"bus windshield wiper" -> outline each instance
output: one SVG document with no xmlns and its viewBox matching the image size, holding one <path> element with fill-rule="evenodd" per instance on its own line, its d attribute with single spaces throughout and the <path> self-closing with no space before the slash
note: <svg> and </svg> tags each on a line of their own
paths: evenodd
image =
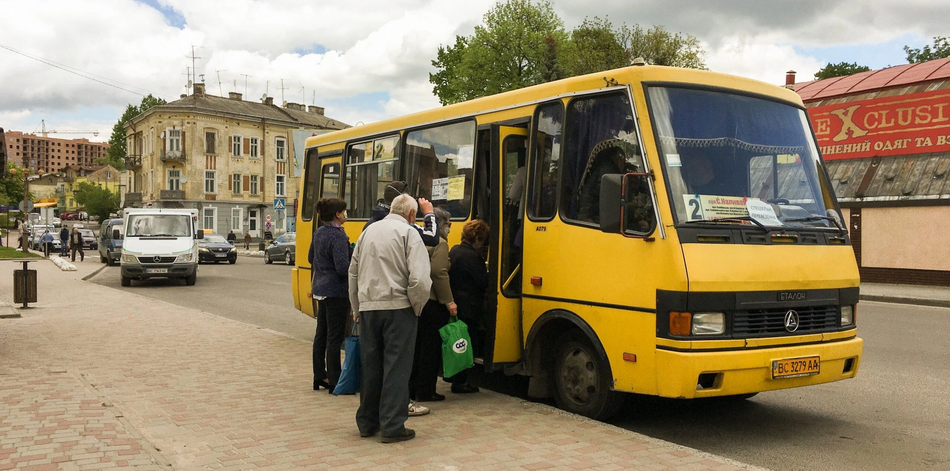
<svg viewBox="0 0 950 471">
<path fill-rule="evenodd" d="M 816 215 L 812 215 L 812 216 L 797 218 L 786 219 L 785 222 L 804 222 L 824 220 L 827 221 L 831 221 L 840 233 L 844 233 L 845 229 L 840 225 L 837 219 L 827 216 Z"/>
<path fill-rule="evenodd" d="M 713 219 L 706 219 L 685 221 L 687 224 L 696 223 L 716 224 L 721 223 L 743 224 L 745 222 L 750 222 L 757 226 L 766 233 L 770 233 L 772 230 L 754 218 L 747 216 L 740 217 L 721 218 Z"/>
</svg>

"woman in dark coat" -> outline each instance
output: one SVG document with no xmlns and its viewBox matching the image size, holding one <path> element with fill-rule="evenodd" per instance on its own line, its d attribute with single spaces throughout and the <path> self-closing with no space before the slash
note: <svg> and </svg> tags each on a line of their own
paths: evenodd
<svg viewBox="0 0 950 471">
<path fill-rule="evenodd" d="M 449 254 L 450 263 L 449 278 L 454 300 L 457 306 L 458 318 L 467 324 L 473 350 L 477 357 L 483 348 L 484 330 L 482 325 L 484 303 L 489 280 L 484 259 L 480 253 L 489 236 L 489 226 L 482 220 L 474 220 L 465 224 L 462 231 L 460 244 L 452 248 Z M 453 393 L 470 393 L 477 392 L 478 388 L 468 384 L 467 370 L 457 374 L 450 379 Z"/>
<path fill-rule="evenodd" d="M 347 275 L 350 259 L 350 242 L 342 226 L 346 219 L 346 202 L 335 197 L 317 200 L 316 211 L 323 224 L 314 233 L 308 256 L 312 269 L 312 281 L 311 294 L 317 325 L 313 346 L 313 389 L 318 390 L 321 386 L 332 392 L 339 378 L 341 370 L 341 346 L 344 339 L 346 320 L 350 310 L 348 295 Z"/>
</svg>

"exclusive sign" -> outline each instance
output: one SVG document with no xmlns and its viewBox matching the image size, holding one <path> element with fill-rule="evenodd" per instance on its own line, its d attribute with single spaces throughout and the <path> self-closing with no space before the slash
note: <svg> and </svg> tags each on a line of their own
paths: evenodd
<svg viewBox="0 0 950 471">
<path fill-rule="evenodd" d="M 950 151 L 950 90 L 928 92 L 859 101 L 809 108 L 808 112 L 824 159 L 829 160 Z"/>
</svg>

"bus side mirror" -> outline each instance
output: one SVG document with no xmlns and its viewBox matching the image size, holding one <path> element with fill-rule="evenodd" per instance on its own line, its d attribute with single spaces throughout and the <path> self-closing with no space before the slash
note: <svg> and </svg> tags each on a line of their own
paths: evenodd
<svg viewBox="0 0 950 471">
<path fill-rule="evenodd" d="M 196 232 L 196 238 L 199 239 L 203 239 L 204 237 L 204 231 L 202 230 L 200 230 Z"/>
<path fill-rule="evenodd" d="M 645 237 L 651 240 L 648 236 L 655 229 L 656 221 L 649 181 L 652 176 L 648 173 L 629 173 L 624 175 L 616 174 L 603 175 L 601 182 L 600 205 L 600 222 L 602 232 L 619 233 L 633 237 Z"/>
<path fill-rule="evenodd" d="M 115 240 L 117 240 L 121 238 L 121 235 L 119 230 L 118 229 L 114 229 L 112 233 L 112 238 Z"/>
</svg>

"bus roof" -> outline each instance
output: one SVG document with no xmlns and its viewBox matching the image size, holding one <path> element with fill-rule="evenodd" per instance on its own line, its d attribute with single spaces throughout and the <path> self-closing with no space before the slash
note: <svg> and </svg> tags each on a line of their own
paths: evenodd
<svg viewBox="0 0 950 471">
<path fill-rule="evenodd" d="M 633 66 L 559 80 L 437 108 L 311 137 L 306 140 L 306 148 L 355 139 L 365 136 L 377 135 L 419 125 L 467 117 L 499 110 L 514 108 L 578 92 L 606 88 L 608 78 L 615 80 L 617 84 L 625 85 L 634 83 L 655 82 L 694 84 L 743 91 L 767 96 L 802 106 L 801 97 L 794 92 L 783 87 L 752 79 L 714 72 L 683 68 L 647 65 L 643 66 Z"/>
</svg>

